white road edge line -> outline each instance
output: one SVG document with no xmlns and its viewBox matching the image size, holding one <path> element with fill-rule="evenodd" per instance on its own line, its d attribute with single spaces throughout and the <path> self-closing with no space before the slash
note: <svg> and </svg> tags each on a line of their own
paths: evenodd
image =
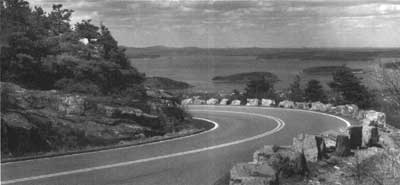
<svg viewBox="0 0 400 185">
<path fill-rule="evenodd" d="M 158 141 L 142 144 L 135 145 L 116 148 L 107 149 L 95 151 L 91 151 L 79 153 L 67 154 L 68 155 L 54 156 L 41 158 L 24 160 L 20 161 L 9 162 L 7 163 L 1 164 L 2 167 L 5 166 L 13 164 L 14 165 L 18 163 L 22 163 L 31 161 L 46 160 L 58 158 L 66 158 L 79 155 L 87 155 L 95 153 L 99 153 L 113 151 L 124 150 L 134 148 L 141 147 L 158 144 L 161 143 L 168 142 L 185 139 L 187 138 L 196 136 L 204 134 L 211 132 L 215 130 L 220 126 L 209 120 L 203 118 L 193 117 L 192 118 L 194 119 L 201 120 L 213 123 L 215 125 L 209 130 L 204 131 L 194 134 L 180 137 L 164 140 Z"/>
<path fill-rule="evenodd" d="M 143 159 L 112 164 L 93 167 L 80 169 L 49 174 L 29 177 L 3 181 L 2 180 L 1 184 L 9 184 L 22 182 L 41 179 L 46 178 L 61 176 L 79 173 L 81 173 L 104 169 L 117 167 L 130 165 L 138 163 L 147 162 L 162 159 L 169 158 L 186 155 L 215 149 L 225 147 L 242 143 L 261 138 L 266 136 L 277 132 L 283 128 L 285 124 L 281 119 L 274 117 L 260 114 L 240 112 L 230 111 L 211 111 L 214 112 L 221 112 L 238 114 L 242 114 L 256 116 L 274 120 L 278 125 L 273 129 L 258 135 L 247 138 L 240 140 L 235 141 L 217 145 L 188 151 L 164 155 Z M 199 118 L 217 125 L 219 124 L 214 121 L 203 118 Z M 205 110 L 190 110 L 193 111 L 199 111 L 210 112 Z M 214 130 L 219 126 L 214 126 Z"/>
<path fill-rule="evenodd" d="M 309 110 L 295 109 L 284 108 L 278 107 L 270 107 L 252 106 L 238 106 L 220 105 L 189 105 L 189 107 L 211 107 L 216 108 L 214 107 L 235 108 L 251 108 L 271 110 L 280 110 L 278 109 L 284 110 L 296 112 L 304 112 L 318 114 L 327 116 L 332 117 L 338 119 L 346 124 L 347 128 L 351 126 L 351 123 L 345 119 L 341 117 L 334 115 L 322 112 L 313 111 Z"/>
</svg>

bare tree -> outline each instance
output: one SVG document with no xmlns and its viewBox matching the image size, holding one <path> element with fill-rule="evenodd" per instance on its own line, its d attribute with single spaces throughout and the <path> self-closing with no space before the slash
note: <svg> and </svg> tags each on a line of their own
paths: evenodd
<svg viewBox="0 0 400 185">
<path fill-rule="evenodd" d="M 389 103 L 398 111 L 400 111 L 400 61 L 394 61 L 396 62 L 386 63 L 381 62 L 380 65 L 375 67 L 375 74 L 374 76 L 376 81 L 379 83 L 382 94 L 385 98 L 385 101 Z"/>
</svg>

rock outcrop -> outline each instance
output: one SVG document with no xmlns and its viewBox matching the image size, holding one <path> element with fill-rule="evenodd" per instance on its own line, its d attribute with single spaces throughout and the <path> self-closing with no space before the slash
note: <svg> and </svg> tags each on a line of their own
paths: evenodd
<svg viewBox="0 0 400 185">
<path fill-rule="evenodd" d="M 182 114 L 171 114 L 174 108 L 169 105 L 154 101 L 145 105 L 140 105 L 142 108 L 129 106 L 130 102 L 103 97 L 96 97 L 62 93 L 57 91 L 50 91 L 28 90 L 11 83 L 1 83 L 2 107 L 1 112 L 1 117 L 2 157 L 13 157 L 37 153 L 61 150 L 70 150 L 77 149 L 88 146 L 100 146 L 112 144 L 116 144 L 122 141 L 131 140 L 156 135 L 161 135 L 167 132 L 175 124 L 180 122 L 184 119 Z"/>
</svg>

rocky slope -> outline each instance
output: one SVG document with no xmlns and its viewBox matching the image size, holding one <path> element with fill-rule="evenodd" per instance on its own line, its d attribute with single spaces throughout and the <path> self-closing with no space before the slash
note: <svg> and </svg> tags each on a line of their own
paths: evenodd
<svg viewBox="0 0 400 185">
<path fill-rule="evenodd" d="M 245 163 L 241 163 L 234 165 L 225 181 L 218 184 L 243 185 L 262 185 L 266 184 L 275 185 L 283 184 L 292 185 L 308 185 L 321 184 L 325 185 L 338 184 L 344 185 L 357 184 L 365 185 L 374 184 L 379 184 L 396 185 L 400 180 L 400 147 L 398 141 L 400 137 L 400 131 L 386 124 L 385 114 L 371 110 L 359 110 L 357 106 L 353 105 L 342 105 L 334 107 L 317 102 L 308 105 L 307 110 L 326 112 L 354 119 L 359 122 L 347 128 L 343 128 L 337 131 L 329 131 L 316 135 L 301 134 L 294 138 L 291 146 L 274 146 L 268 145 L 258 150 L 254 153 L 252 162 Z M 300 108 L 295 106 L 290 108 Z M 305 109 L 303 105 L 301 109 Z"/>
<path fill-rule="evenodd" d="M 116 98 L 88 96 L 89 95 L 68 94 L 53 90 L 48 91 L 30 90 L 22 88 L 14 84 L 1 82 L 1 146 L 2 158 L 15 157 L 48 152 L 75 150 L 87 147 L 108 145 L 163 134 L 185 128 L 185 124 L 189 118 L 171 101 L 158 98 L 150 99 L 145 102 L 134 100 L 124 100 Z"/>
</svg>

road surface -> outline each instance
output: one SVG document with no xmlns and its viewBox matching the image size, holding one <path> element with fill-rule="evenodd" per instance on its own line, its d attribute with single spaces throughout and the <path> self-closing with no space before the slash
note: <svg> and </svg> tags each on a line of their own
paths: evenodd
<svg viewBox="0 0 400 185">
<path fill-rule="evenodd" d="M 210 131 L 192 136 L 174 140 L 138 146 L 65 156 L 1 164 L 1 184 L 32 184 L 39 185 L 51 184 L 64 185 L 77 184 L 94 184 L 98 185 L 121 184 L 149 185 L 153 184 L 170 185 L 204 185 L 212 184 L 219 178 L 228 172 L 232 165 L 239 162 L 250 161 L 255 150 L 267 144 L 290 145 L 293 137 L 300 133 L 316 134 L 326 130 L 335 129 L 346 126 L 345 120 L 324 114 L 305 111 L 270 108 L 234 106 L 198 106 L 192 105 L 187 108 L 196 117 L 203 118 L 215 123 L 215 128 Z"/>
</svg>

